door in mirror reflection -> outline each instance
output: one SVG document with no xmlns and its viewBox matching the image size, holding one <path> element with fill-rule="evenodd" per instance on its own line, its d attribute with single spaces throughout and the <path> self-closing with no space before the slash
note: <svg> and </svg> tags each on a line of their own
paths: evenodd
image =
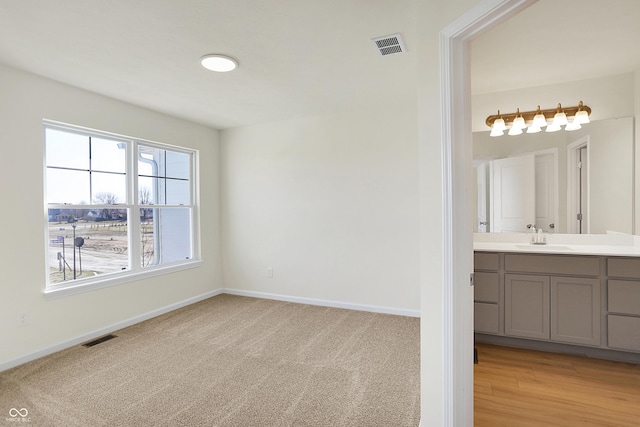
<svg viewBox="0 0 640 427">
<path fill-rule="evenodd" d="M 535 222 L 535 155 L 525 155 L 510 158 L 498 159 L 492 162 L 492 189 L 493 199 L 492 204 L 493 231 L 500 232 L 526 232 Z"/>
</svg>

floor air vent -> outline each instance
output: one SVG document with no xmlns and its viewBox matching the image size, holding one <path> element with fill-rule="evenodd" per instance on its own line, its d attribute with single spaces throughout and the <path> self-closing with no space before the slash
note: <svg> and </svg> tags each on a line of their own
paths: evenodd
<svg viewBox="0 0 640 427">
<path fill-rule="evenodd" d="M 116 335 L 110 334 L 96 339 L 92 341 L 82 344 L 83 347 L 88 348 L 92 347 L 99 344 L 117 337 Z"/>
<path fill-rule="evenodd" d="M 406 51 L 405 47 L 400 34 L 399 33 L 390 35 L 387 36 L 379 37 L 372 39 L 378 50 L 381 56 L 384 56 L 402 53 Z"/>
</svg>

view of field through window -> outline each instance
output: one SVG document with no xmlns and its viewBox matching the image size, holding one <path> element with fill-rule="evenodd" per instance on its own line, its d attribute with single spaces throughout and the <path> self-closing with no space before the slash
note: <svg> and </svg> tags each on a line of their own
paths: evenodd
<svg viewBox="0 0 640 427">
<path fill-rule="evenodd" d="M 126 219 L 126 211 L 120 211 L 118 219 L 97 221 L 91 217 L 92 210 L 84 209 L 63 210 L 49 209 L 49 252 L 50 282 L 55 283 L 78 278 L 92 277 L 99 274 L 111 273 L 128 269 L 129 261 L 128 227 Z"/>
<path fill-rule="evenodd" d="M 50 285 L 107 274 L 135 270 L 192 259 L 193 238 L 192 171 L 192 155 L 188 152 L 170 150 L 157 145 L 140 144 L 136 141 L 97 135 L 78 130 L 46 126 L 46 185 L 49 280 Z M 127 170 L 127 159 L 131 155 L 137 156 L 136 175 Z M 130 197 L 128 188 L 137 188 L 137 197 Z"/>
</svg>

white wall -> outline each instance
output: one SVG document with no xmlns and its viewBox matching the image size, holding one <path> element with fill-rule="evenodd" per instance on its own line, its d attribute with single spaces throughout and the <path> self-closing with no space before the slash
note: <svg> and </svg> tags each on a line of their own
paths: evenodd
<svg viewBox="0 0 640 427">
<path fill-rule="evenodd" d="M 384 106 L 371 110 L 300 119 L 223 131 L 221 135 L 222 189 L 223 270 L 225 287 L 239 291 L 258 292 L 344 303 L 415 311 L 419 311 L 418 258 L 418 174 L 416 108 L 411 104 L 401 109 L 389 109 Z M 267 268 L 273 268 L 273 278 L 267 277 Z"/>
<path fill-rule="evenodd" d="M 0 65 L 0 162 L 0 196 L 3 202 L 0 211 L 0 270 L 0 366 L 126 320 L 221 288 L 218 167 L 219 161 L 219 136 L 217 131 L 8 68 Z M 43 152 L 44 146 L 43 119 L 49 119 L 150 140 L 184 146 L 200 150 L 202 258 L 204 262 L 201 267 L 154 278 L 60 298 L 46 299 L 43 293 L 45 286 L 45 257 L 44 240 L 45 214 L 43 198 Z M 31 325 L 17 328 L 17 313 L 28 309 Z"/>
<path fill-rule="evenodd" d="M 595 123 L 589 129 L 586 124 L 579 132 L 584 135 L 589 135 L 589 215 L 590 233 L 597 234 L 612 231 L 632 234 L 634 221 L 633 214 L 633 185 L 634 177 L 632 164 L 634 139 L 632 118 L 628 117 L 603 121 Z M 578 134 L 574 140 L 578 139 L 582 135 Z"/>
</svg>

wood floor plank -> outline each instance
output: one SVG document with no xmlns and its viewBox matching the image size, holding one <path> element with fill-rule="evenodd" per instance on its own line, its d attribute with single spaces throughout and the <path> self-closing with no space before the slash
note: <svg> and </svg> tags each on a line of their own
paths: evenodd
<svg viewBox="0 0 640 427">
<path fill-rule="evenodd" d="M 475 365 L 475 400 L 474 417 L 476 426 L 587 426 L 640 427 L 640 365 L 599 360 L 576 356 L 502 347 L 485 344 L 477 344 L 479 364 Z"/>
</svg>

